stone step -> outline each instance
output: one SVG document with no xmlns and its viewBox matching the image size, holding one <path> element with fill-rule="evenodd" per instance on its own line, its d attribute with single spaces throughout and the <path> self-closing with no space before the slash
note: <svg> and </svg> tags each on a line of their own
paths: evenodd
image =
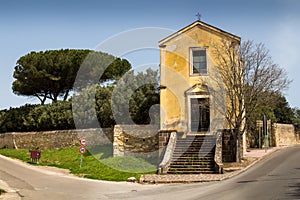
<svg viewBox="0 0 300 200">
<path fill-rule="evenodd" d="M 213 147 L 190 147 L 186 148 L 182 147 L 178 147 L 177 149 L 176 147 L 174 151 L 181 151 L 179 152 L 186 151 L 196 151 L 200 152 L 198 151 L 205 152 L 210 152 L 214 151 L 215 148 Z"/>
<path fill-rule="evenodd" d="M 203 147 L 201 146 L 206 147 L 213 147 L 217 144 L 210 144 L 206 143 L 208 144 L 201 143 L 197 144 L 198 143 L 176 143 L 176 147 Z"/>
<path fill-rule="evenodd" d="M 176 162 L 172 162 L 170 165 L 171 168 L 214 168 L 215 164 L 214 166 L 214 163 L 210 163 L 204 164 L 200 162 L 194 162 L 196 163 L 190 162 L 192 163 L 181 162 L 183 163 L 179 162 L 180 163 Z"/>
<path fill-rule="evenodd" d="M 194 137 L 190 136 L 192 137 L 180 138 L 176 138 L 179 140 L 216 140 L 216 137 Z"/>
<path fill-rule="evenodd" d="M 188 156 L 193 157 L 199 157 L 214 156 L 214 152 L 210 151 L 211 152 L 195 151 L 175 151 L 173 154 L 173 156 L 183 156 L 190 157 Z"/>
<path fill-rule="evenodd" d="M 209 163 L 214 164 L 215 162 L 213 157 L 199 158 L 182 157 L 181 157 L 177 159 L 173 159 L 172 158 L 171 163 L 196 163 L 205 164 Z"/>
<path fill-rule="evenodd" d="M 188 158 L 186 159 L 181 158 L 177 159 L 171 160 L 171 163 L 199 163 L 201 164 L 210 163 L 214 164 L 215 162 L 212 158 L 198 159 L 194 159 Z"/>
<path fill-rule="evenodd" d="M 214 161 L 214 156 L 198 157 L 192 157 L 184 155 L 176 157 L 172 157 L 172 161 L 178 161 L 187 160 L 202 161 Z"/>
<path fill-rule="evenodd" d="M 197 157 L 189 157 L 184 155 L 182 156 L 174 157 L 170 160 L 175 161 L 185 161 L 183 160 L 187 161 L 191 160 L 198 161 L 214 161 L 214 156 Z"/>
<path fill-rule="evenodd" d="M 210 174 L 215 173 L 215 168 L 214 170 L 215 164 L 214 157 L 216 140 L 214 136 L 189 136 L 186 138 L 178 138 L 176 142 L 175 150 L 174 150 L 170 166 L 168 173 L 171 174 L 199 174 L 201 173 L 206 174 Z"/>
<path fill-rule="evenodd" d="M 186 147 L 184 148 L 191 147 L 199 147 L 197 148 L 204 147 L 214 147 L 217 145 L 215 144 L 194 144 L 196 143 L 186 144 L 176 143 L 176 147 Z"/>
<path fill-rule="evenodd" d="M 178 137 L 178 139 L 205 139 L 203 138 L 210 139 L 216 139 L 216 136 L 212 135 L 205 135 L 199 136 L 195 135 L 191 135 L 191 136 L 182 137 Z"/>
<path fill-rule="evenodd" d="M 216 152 L 207 150 L 206 151 L 198 150 L 174 150 L 174 154 L 173 152 L 174 155 L 181 154 L 190 154 L 194 156 L 201 155 L 213 154 Z"/>
<path fill-rule="evenodd" d="M 209 157 L 209 156 L 214 157 L 214 153 L 212 152 L 174 152 L 173 155 L 173 157 L 192 157 L 196 158 Z"/>
<path fill-rule="evenodd" d="M 173 155 L 180 155 L 184 154 L 184 155 L 196 157 L 200 157 L 204 155 L 214 155 L 214 151 L 174 151 Z"/>
<path fill-rule="evenodd" d="M 192 151 L 186 150 L 188 151 L 181 151 L 178 150 L 174 151 L 173 155 L 180 155 L 178 154 L 182 155 L 183 154 L 195 156 L 203 155 L 214 154 L 214 151 L 199 151 L 201 150 L 196 151 Z"/>
<path fill-rule="evenodd" d="M 193 169 L 188 169 L 184 170 L 180 169 L 170 168 L 168 172 L 168 174 L 215 174 L 215 173 L 214 169 L 209 168 Z"/>
<path fill-rule="evenodd" d="M 195 158 L 191 157 L 187 157 L 181 156 L 183 157 L 173 157 L 171 160 L 172 162 L 177 161 L 181 162 L 185 161 L 187 162 L 191 161 L 198 162 L 214 162 L 214 157 L 210 156 L 212 157 L 205 157 L 199 158 L 193 157 Z"/>
<path fill-rule="evenodd" d="M 178 138 L 178 140 L 216 140 L 216 137 L 187 137 L 185 138 Z"/>
<path fill-rule="evenodd" d="M 177 138 L 177 141 L 193 141 L 198 142 L 209 141 L 207 142 L 212 141 L 210 142 L 216 141 L 216 138 Z"/>
<path fill-rule="evenodd" d="M 205 138 L 201 139 L 177 139 L 178 142 L 211 142 L 215 143 L 216 141 L 216 139 L 212 139 Z"/>
<path fill-rule="evenodd" d="M 217 144 L 203 144 L 189 143 L 184 144 L 182 143 L 176 143 L 176 147 L 186 147 L 184 148 L 191 147 L 200 147 L 198 148 L 203 147 L 213 147 Z"/>
<path fill-rule="evenodd" d="M 205 146 L 211 147 L 212 145 L 212 147 L 216 145 L 215 143 L 187 143 L 189 142 L 185 143 L 178 143 L 177 141 L 176 146 L 182 146 L 186 147 L 193 146 L 197 147 L 200 146 L 198 147 Z"/>
<path fill-rule="evenodd" d="M 200 154 L 202 155 L 196 154 L 198 155 L 192 154 L 194 155 L 188 154 L 176 154 L 171 158 L 176 159 L 180 158 L 183 159 L 195 159 L 193 160 L 200 159 L 198 160 L 203 159 L 212 159 L 213 161 L 214 157 L 214 154 Z"/>
<path fill-rule="evenodd" d="M 214 160 L 214 154 L 207 154 L 202 156 L 200 155 L 196 155 L 182 154 L 178 154 L 176 155 L 175 155 L 171 158 L 176 159 L 192 159 L 197 160 L 195 159 L 202 160 L 207 160 L 209 159 Z"/>
<path fill-rule="evenodd" d="M 177 139 L 178 142 L 214 142 L 217 140 L 213 139 Z"/>
<path fill-rule="evenodd" d="M 182 168 L 170 167 L 170 171 L 179 171 L 183 172 L 186 171 L 214 171 L 214 168 L 210 167 L 196 167 Z"/>
<path fill-rule="evenodd" d="M 205 172 L 209 172 L 207 171 L 213 172 L 215 171 L 213 167 L 193 167 L 195 168 L 191 167 L 187 168 L 182 168 L 170 167 L 170 171 L 175 171 L 180 172 L 191 171 L 189 172 L 194 171 L 196 171 L 201 172 L 199 171 Z"/>
<path fill-rule="evenodd" d="M 215 148 L 207 148 L 205 147 L 201 148 L 197 148 L 193 147 L 191 148 L 175 148 L 174 151 L 183 152 L 190 151 L 205 152 L 214 152 L 215 150 Z"/>
<path fill-rule="evenodd" d="M 182 172 L 178 171 L 169 171 L 168 174 L 216 174 L 216 172 L 212 171 L 186 171 Z"/>
</svg>

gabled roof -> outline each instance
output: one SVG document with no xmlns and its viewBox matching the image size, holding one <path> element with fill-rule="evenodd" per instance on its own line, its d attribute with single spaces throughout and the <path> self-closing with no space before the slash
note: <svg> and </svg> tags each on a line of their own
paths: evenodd
<svg viewBox="0 0 300 200">
<path fill-rule="evenodd" d="M 197 26 L 199 26 L 203 28 L 203 29 L 207 29 L 216 33 L 221 34 L 228 37 L 238 41 L 239 43 L 241 39 L 240 37 L 213 26 L 198 20 L 196 21 L 182 29 L 159 41 L 159 45 L 162 45 L 171 40 L 193 28 Z"/>
</svg>

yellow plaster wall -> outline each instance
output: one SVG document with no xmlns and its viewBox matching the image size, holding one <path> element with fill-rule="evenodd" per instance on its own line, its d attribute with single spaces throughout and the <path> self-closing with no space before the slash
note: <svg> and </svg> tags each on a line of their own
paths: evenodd
<svg viewBox="0 0 300 200">
<path fill-rule="evenodd" d="M 198 26 L 196 26 L 182 34 L 180 34 L 170 40 L 165 42 L 161 48 L 160 54 L 161 56 L 161 85 L 166 86 L 166 89 L 161 89 L 161 104 L 162 108 L 161 119 L 161 130 L 172 129 L 179 131 L 187 132 L 188 117 L 187 104 L 187 99 L 184 93 L 196 84 L 203 83 L 209 85 L 214 88 L 214 84 L 210 77 L 214 74 L 215 60 L 213 54 L 213 46 L 221 43 L 222 39 L 227 39 L 226 36 L 207 29 L 203 29 Z M 203 47 L 207 48 L 207 53 L 208 75 L 200 76 L 190 75 L 190 47 Z M 217 109 L 212 106 L 211 109 L 211 115 L 219 115 Z"/>
</svg>

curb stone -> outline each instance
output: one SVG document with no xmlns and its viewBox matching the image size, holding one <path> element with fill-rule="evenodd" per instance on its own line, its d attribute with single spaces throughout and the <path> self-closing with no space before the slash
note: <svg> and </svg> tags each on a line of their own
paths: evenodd
<svg viewBox="0 0 300 200">
<path fill-rule="evenodd" d="M 21 200 L 21 198 L 18 194 L 17 191 L 16 191 L 9 187 L 9 185 L 5 182 L 1 180 L 0 181 L 0 188 L 4 190 L 5 190 L 6 193 L 5 193 L 1 195 L 0 196 L 0 200 Z"/>
</svg>

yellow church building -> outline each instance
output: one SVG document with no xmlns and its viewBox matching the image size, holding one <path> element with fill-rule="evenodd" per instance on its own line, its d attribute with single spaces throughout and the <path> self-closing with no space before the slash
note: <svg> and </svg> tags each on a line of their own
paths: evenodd
<svg viewBox="0 0 300 200">
<path fill-rule="evenodd" d="M 169 173 L 173 174 L 181 173 L 185 174 L 194 173 L 222 173 L 222 150 L 224 152 L 217 136 L 220 130 L 228 129 L 226 121 L 226 111 L 227 107 L 230 103 L 226 96 L 226 89 L 217 67 L 221 60 L 216 53 L 216 49 L 226 42 L 239 48 L 241 42 L 241 38 L 235 35 L 198 20 L 193 23 L 167 37 L 159 42 L 160 52 L 160 103 L 161 107 L 160 120 L 160 128 L 162 132 L 169 132 L 171 135 L 168 140 L 162 139 L 162 141 L 168 141 L 161 164 L 159 168 L 159 173 Z M 230 143 L 232 138 L 227 139 Z"/>
<path fill-rule="evenodd" d="M 225 102 L 224 89 L 220 83 L 222 81 L 215 70 L 218 61 L 215 57 L 214 48 L 224 41 L 229 40 L 239 46 L 241 39 L 239 37 L 215 27 L 201 21 L 195 21 L 195 22 L 167 37 L 159 42 L 160 52 L 160 79 L 161 89 L 160 93 L 161 103 L 161 130 L 174 130 L 188 134 L 214 134 L 213 132 L 222 125 L 223 126 L 226 103 Z"/>
</svg>

